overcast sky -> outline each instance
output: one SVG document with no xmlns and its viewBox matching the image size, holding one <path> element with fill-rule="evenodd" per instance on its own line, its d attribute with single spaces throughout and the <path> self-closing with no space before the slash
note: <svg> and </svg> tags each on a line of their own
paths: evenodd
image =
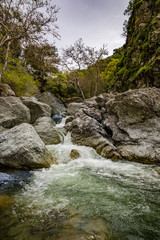
<svg viewBox="0 0 160 240">
<path fill-rule="evenodd" d="M 123 24 L 125 18 L 123 13 L 126 8 L 128 4 L 129 0 L 53 0 L 57 7 L 60 7 L 60 10 L 57 16 L 58 18 L 57 24 L 59 27 L 59 33 L 61 37 L 61 40 L 56 40 L 56 46 L 59 48 L 69 46 L 73 43 L 80 38 L 82 38 L 84 43 L 89 46 L 99 48 L 104 44 L 107 44 L 108 46 L 109 53 L 112 54 L 113 49 L 120 47 L 124 44 L 125 38 L 121 36 L 122 32 Z"/>
</svg>

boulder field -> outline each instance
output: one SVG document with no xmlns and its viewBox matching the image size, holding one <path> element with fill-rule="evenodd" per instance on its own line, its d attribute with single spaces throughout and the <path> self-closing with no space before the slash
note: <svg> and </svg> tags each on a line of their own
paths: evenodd
<svg viewBox="0 0 160 240">
<path fill-rule="evenodd" d="M 65 126 L 65 129 L 71 132 L 72 141 L 76 144 L 89 146 L 94 148 L 99 154 L 106 158 L 117 159 L 126 159 L 130 161 L 134 161 L 144 163 L 160 163 L 160 89 L 156 88 L 143 88 L 145 89 L 131 90 L 123 93 L 113 94 L 104 94 L 85 101 L 84 104 L 80 104 L 75 110 L 76 105 L 74 105 L 74 111 L 72 111 L 73 107 L 73 103 L 68 106 L 68 111 L 76 114 L 74 116 Z"/>
<path fill-rule="evenodd" d="M 19 98 L 14 96 L 14 92 L 11 90 L 7 84 L 4 87 L 1 83 L 0 108 L 0 165 L 18 169 L 28 169 L 48 167 L 57 162 L 55 156 L 48 151 L 45 145 L 52 144 L 57 144 L 64 140 L 61 135 L 55 128 L 55 124 L 51 116 L 51 107 L 45 103 L 38 101 L 31 97 L 23 97 Z M 58 112 L 59 110 L 60 106 L 57 104 Z M 53 99 L 54 103 L 57 100 Z M 49 95 L 50 99 L 53 97 Z"/>
</svg>

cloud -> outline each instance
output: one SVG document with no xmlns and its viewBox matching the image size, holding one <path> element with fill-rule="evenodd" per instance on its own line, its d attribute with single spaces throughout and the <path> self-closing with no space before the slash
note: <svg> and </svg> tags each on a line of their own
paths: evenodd
<svg viewBox="0 0 160 240">
<path fill-rule="evenodd" d="M 82 38 L 86 45 L 87 45 L 99 48 L 104 44 L 108 44 L 109 51 L 111 55 L 113 49 L 122 46 L 126 40 L 121 36 L 123 26 L 124 18 L 125 20 L 123 13 L 126 8 L 128 4 L 129 0 L 54 0 L 54 2 L 57 6 L 61 8 L 58 15 L 58 19 L 57 23 L 59 27 L 59 32 L 61 36 L 61 41 L 56 40 L 56 45 L 59 47 L 65 47 L 69 45 L 74 43 L 77 39 Z"/>
</svg>

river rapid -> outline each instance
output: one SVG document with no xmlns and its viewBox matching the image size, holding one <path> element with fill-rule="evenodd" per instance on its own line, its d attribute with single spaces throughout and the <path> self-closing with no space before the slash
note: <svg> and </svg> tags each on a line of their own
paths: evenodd
<svg viewBox="0 0 160 240">
<path fill-rule="evenodd" d="M 160 166 L 156 165 L 146 165 L 124 161 L 112 161 L 101 157 L 91 148 L 83 146 L 77 146 L 72 144 L 70 134 L 67 134 L 64 138 L 64 143 L 57 145 L 51 145 L 46 147 L 57 156 L 58 161 L 58 165 L 54 165 L 49 169 L 43 169 L 30 172 L 27 181 L 22 182 L 21 186 L 11 188 L 0 192 L 0 239 L 3 240 L 109 240 L 160 240 Z M 80 152 L 80 157 L 76 160 L 70 160 L 70 153 L 73 148 Z M 56 128 L 61 129 L 64 124 L 59 124 Z"/>
</svg>

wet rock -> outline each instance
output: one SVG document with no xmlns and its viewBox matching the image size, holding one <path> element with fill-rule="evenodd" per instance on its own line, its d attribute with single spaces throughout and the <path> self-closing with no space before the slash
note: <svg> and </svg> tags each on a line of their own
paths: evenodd
<svg viewBox="0 0 160 240">
<path fill-rule="evenodd" d="M 4 132 L 0 133 L 0 163 L 6 166 L 13 168 L 25 169 L 40 168 L 46 167 L 47 168 L 51 166 L 49 165 L 56 163 L 56 159 L 55 158 L 46 148 L 43 142 L 38 135 L 34 129 L 34 127 L 29 124 L 25 123 L 23 123 Z"/>
<path fill-rule="evenodd" d="M 87 218 L 77 215 L 76 215 L 71 218 L 63 222 L 63 229 L 58 238 L 56 239 L 61 240 L 69 240 L 67 239 L 74 240 L 95 240 L 93 239 L 100 240 L 106 240 L 111 239 L 111 231 L 110 231 L 108 226 L 107 226 L 106 222 L 101 219 Z"/>
<path fill-rule="evenodd" d="M 86 146 L 93 147 L 100 154 L 101 154 L 103 150 L 103 157 L 105 153 L 104 150 L 105 148 L 109 149 L 108 153 L 111 158 L 112 154 L 113 156 L 117 156 L 116 149 L 112 142 L 109 135 L 106 132 L 102 124 L 92 117 L 85 114 L 87 113 L 81 109 L 80 109 L 78 113 L 75 115 L 75 119 L 73 121 L 66 124 L 65 127 L 71 134 L 72 139 L 73 143 L 80 145 L 84 145 Z M 89 111 L 89 107 L 87 110 Z"/>
<path fill-rule="evenodd" d="M 53 115 L 52 118 L 56 124 L 58 124 L 62 122 L 62 119 L 66 117 L 63 113 L 61 113 L 59 114 Z"/>
<path fill-rule="evenodd" d="M 8 173 L 6 173 L 2 172 L 0 172 L 0 194 L 2 191 L 2 193 L 10 191 L 15 191 L 15 189 L 18 189 L 22 187 L 24 183 L 27 183 L 31 175 L 32 174 L 28 171 L 22 171 L 10 169 L 11 170 L 6 172 Z M 8 172 L 10 172 L 9 174 Z"/>
<path fill-rule="evenodd" d="M 6 194 L 2 194 L 1 196 L 0 194 L 0 207 L 1 209 L 5 209 L 10 205 L 14 203 L 14 198 Z"/>
<path fill-rule="evenodd" d="M 42 103 L 37 101 L 32 98 L 28 97 L 21 97 L 21 99 L 24 105 L 25 105 L 29 108 L 31 116 L 31 123 L 34 123 L 38 118 L 43 117 L 51 117 L 51 109 L 49 105 Z"/>
<path fill-rule="evenodd" d="M 48 92 L 44 92 L 41 96 L 38 97 L 38 101 L 39 101 L 48 105 L 51 107 L 51 114 L 52 116 L 56 114 L 62 113 L 66 111 L 66 109 L 63 103 L 57 98 L 52 94 Z"/>
<path fill-rule="evenodd" d="M 12 90 L 8 84 L 2 84 L 1 82 L 0 87 L 0 97 L 13 96 L 15 96 L 15 94 L 13 90 Z"/>
<path fill-rule="evenodd" d="M 4 128 L 10 128 L 22 123 L 29 123 L 31 118 L 29 109 L 25 106 L 19 98 L 13 97 L 0 97 L 0 126 L 2 126 Z"/>
<path fill-rule="evenodd" d="M 45 118 L 40 118 L 35 122 L 34 127 L 36 131 L 45 144 L 45 145 L 58 144 L 62 141 L 62 137 L 59 131 L 56 130 L 55 125 L 55 124 L 52 118 L 48 118 L 44 117 Z"/>
<path fill-rule="evenodd" d="M 72 149 L 70 154 L 70 158 L 73 160 L 80 158 L 80 154 L 78 150 L 74 149 Z"/>
</svg>

